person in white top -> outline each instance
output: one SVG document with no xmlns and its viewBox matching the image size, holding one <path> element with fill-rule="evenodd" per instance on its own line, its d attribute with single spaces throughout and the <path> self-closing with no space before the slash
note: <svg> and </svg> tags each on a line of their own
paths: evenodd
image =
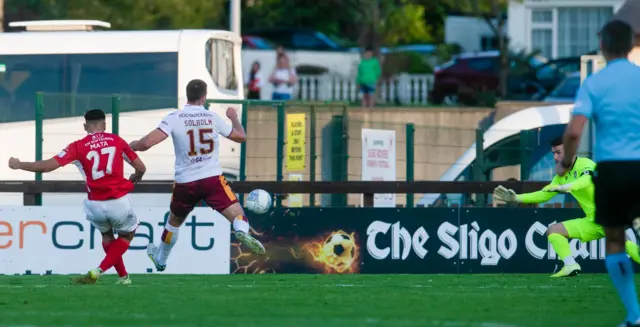
<svg viewBox="0 0 640 327">
<path fill-rule="evenodd" d="M 269 80 L 274 86 L 272 96 L 272 100 L 291 100 L 293 96 L 293 87 L 297 81 L 296 71 L 290 67 L 289 60 L 285 54 L 278 54 L 277 65 L 270 77 Z"/>
<path fill-rule="evenodd" d="M 175 182 L 170 207 L 170 215 L 162 234 L 160 244 L 157 248 L 152 242 L 147 246 L 147 253 L 158 271 L 166 270 L 166 263 L 172 248 L 178 239 L 179 229 L 190 212 L 202 200 L 232 222 L 236 238 L 256 253 L 261 254 L 265 252 L 263 245 L 249 234 L 249 222 L 234 193 L 223 176 L 218 153 L 220 135 L 233 141 L 240 143 L 246 141 L 246 134 L 234 108 L 228 108 L 226 114 L 232 123 L 231 127 L 215 113 L 207 110 L 203 106 L 206 100 L 207 86 L 204 81 L 195 79 L 189 82 L 186 89 L 188 101 L 183 110 L 175 111 L 167 115 L 157 128 L 139 140 L 131 142 L 130 146 L 135 151 L 145 151 L 171 136 L 173 140 L 175 155 Z"/>
</svg>

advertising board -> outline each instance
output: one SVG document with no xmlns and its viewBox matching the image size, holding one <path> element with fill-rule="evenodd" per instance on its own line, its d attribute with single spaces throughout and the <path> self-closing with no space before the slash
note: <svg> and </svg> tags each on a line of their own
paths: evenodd
<svg viewBox="0 0 640 327">
<path fill-rule="evenodd" d="M 104 257 L 100 233 L 86 219 L 81 206 L 0 207 L 0 274 L 44 274 L 48 272 L 55 274 L 70 274 L 83 273 L 97 266 Z M 229 264 L 230 223 L 221 215 L 208 208 L 196 208 L 187 218 L 180 232 L 180 238 L 173 250 L 164 274 L 229 274 Z M 130 247 L 124 256 L 124 261 L 129 273 L 146 273 L 152 271 L 153 266 L 146 254 L 146 246 L 150 241 L 158 244 L 162 230 L 168 217 L 168 210 L 156 207 L 134 207 L 140 223 Z"/>
<path fill-rule="evenodd" d="M 551 273 L 562 266 L 545 235 L 547 227 L 554 223 L 584 216 L 580 209 L 479 208 L 367 208 L 291 209 L 274 211 L 269 215 L 251 217 L 251 222 L 267 249 L 267 256 L 260 257 L 232 249 L 232 273 L 417 273 Z M 605 239 L 583 243 L 575 239 L 570 241 L 572 252 L 585 273 L 604 273 Z M 626 234 L 630 240 L 637 242 L 635 234 L 629 229 Z"/>
</svg>

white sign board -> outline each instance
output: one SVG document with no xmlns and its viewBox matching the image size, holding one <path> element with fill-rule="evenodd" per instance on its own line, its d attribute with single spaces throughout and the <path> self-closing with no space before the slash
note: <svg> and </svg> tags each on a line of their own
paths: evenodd
<svg viewBox="0 0 640 327">
<path fill-rule="evenodd" d="M 73 274 L 84 273 L 98 266 L 105 256 L 99 231 L 92 227 L 86 219 L 82 206 L 16 207 L 0 206 L 0 274 L 25 274 L 28 270 L 33 274 L 44 274 L 48 271 L 54 274 Z M 230 223 L 220 214 L 208 208 L 196 208 L 187 218 L 181 228 L 178 241 L 175 245 L 167 263 L 167 269 L 161 274 L 229 274 L 230 264 Z M 156 270 L 146 254 L 146 247 L 150 241 L 158 244 L 168 213 L 167 209 L 154 207 L 133 207 L 140 221 L 136 235 L 124 257 L 124 263 L 129 273 L 140 274 Z M 106 273 L 116 273 L 112 268 Z"/>
<path fill-rule="evenodd" d="M 362 129 L 362 181 L 396 181 L 396 143 L 395 130 L 384 130 Z M 374 207 L 396 207 L 396 198 L 395 194 L 374 194 Z"/>
</svg>

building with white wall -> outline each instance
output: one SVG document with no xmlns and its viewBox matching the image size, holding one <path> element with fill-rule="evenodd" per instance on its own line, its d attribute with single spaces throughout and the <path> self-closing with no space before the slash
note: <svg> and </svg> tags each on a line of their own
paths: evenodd
<svg viewBox="0 0 640 327">
<path fill-rule="evenodd" d="M 495 34 L 488 23 L 483 19 L 474 17 L 458 16 L 448 16 L 445 22 L 445 42 L 448 44 L 459 44 L 462 48 L 464 52 L 473 52 L 493 50 L 497 50 L 497 39 Z M 495 27 L 497 22 L 493 22 Z M 503 30 L 506 30 L 506 25 Z"/>
<path fill-rule="evenodd" d="M 623 4 L 626 0 L 514 0 L 510 2 L 508 13 L 508 34 L 510 38 L 512 47 L 529 51 L 540 50 L 546 58 L 558 58 L 574 56 L 578 56 L 598 49 L 599 44 L 597 32 L 613 15 Z"/>
</svg>

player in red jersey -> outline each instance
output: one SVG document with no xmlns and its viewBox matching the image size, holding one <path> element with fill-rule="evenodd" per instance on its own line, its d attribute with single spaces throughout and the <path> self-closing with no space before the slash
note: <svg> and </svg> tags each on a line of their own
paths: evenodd
<svg viewBox="0 0 640 327">
<path fill-rule="evenodd" d="M 101 274 L 114 266 L 119 276 L 118 284 L 130 284 L 131 281 L 126 271 L 122 256 L 128 249 L 139 222 L 132 208 L 132 204 L 128 194 L 133 188 L 135 183 L 140 181 L 146 170 L 144 163 L 122 138 L 114 134 L 104 132 L 106 128 L 105 113 L 99 109 L 91 109 L 84 114 L 85 122 L 84 127 L 89 135 L 70 144 L 56 156 L 49 159 L 35 162 L 22 162 L 16 158 L 9 158 L 9 168 L 37 172 L 50 172 L 68 164 L 73 163 L 77 165 L 86 180 L 88 197 L 84 202 L 84 208 L 87 218 L 93 226 L 101 232 L 103 244 L 106 256 L 99 266 L 80 278 L 74 280 L 78 283 L 95 283 Z M 128 180 L 124 176 L 124 163 L 125 159 L 135 170 Z M 114 231 L 119 235 L 115 238 Z"/>
</svg>

